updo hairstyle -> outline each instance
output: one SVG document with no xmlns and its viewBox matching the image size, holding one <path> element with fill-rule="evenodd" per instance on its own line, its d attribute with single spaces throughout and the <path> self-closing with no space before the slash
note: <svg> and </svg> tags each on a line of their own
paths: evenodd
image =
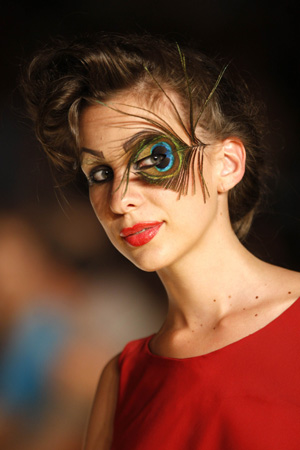
<svg viewBox="0 0 300 450">
<path fill-rule="evenodd" d="M 188 92 L 189 87 L 192 99 L 194 118 L 203 110 L 198 125 L 211 139 L 223 140 L 230 137 L 237 137 L 242 141 L 246 149 L 246 168 L 244 178 L 229 193 L 229 209 L 232 226 L 238 237 L 243 240 L 249 230 L 255 211 L 259 205 L 265 173 L 264 152 L 261 141 L 263 131 L 260 104 L 254 102 L 246 84 L 237 74 L 233 74 L 230 66 L 226 69 L 209 101 L 207 101 L 222 71 L 222 65 L 191 48 L 180 47 L 163 39 L 147 35 L 96 34 L 77 38 L 71 41 L 57 39 L 38 53 L 24 71 L 22 78 L 22 87 L 29 112 L 34 122 L 36 135 L 46 153 L 56 168 L 64 175 L 74 177 L 80 166 L 79 131 L 79 122 L 80 114 L 84 107 L 97 101 L 107 102 L 117 93 L 126 90 L 132 90 L 149 97 L 151 93 L 157 99 L 164 95 L 160 88 L 176 93 L 180 101 L 181 110 L 185 111 L 184 122 L 189 126 L 188 120 L 190 104 Z M 180 52 L 184 55 L 186 72 L 183 68 Z"/>
</svg>

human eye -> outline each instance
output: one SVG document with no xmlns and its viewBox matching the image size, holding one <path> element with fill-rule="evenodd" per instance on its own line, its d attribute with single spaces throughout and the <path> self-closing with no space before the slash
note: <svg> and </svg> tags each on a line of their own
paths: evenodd
<svg viewBox="0 0 300 450">
<path fill-rule="evenodd" d="M 93 186 L 95 184 L 100 184 L 105 183 L 113 179 L 113 171 L 109 166 L 105 166 L 101 165 L 103 166 L 98 166 L 93 168 L 89 173 L 87 177 L 88 182 L 89 186 Z"/>
<path fill-rule="evenodd" d="M 162 179 L 173 177 L 177 175 L 181 169 L 183 158 L 183 149 L 182 144 L 166 136 L 160 136 L 144 144 L 137 153 L 133 162 L 133 169 L 147 181 L 155 183 Z"/>
<path fill-rule="evenodd" d="M 165 172 L 171 169 L 174 163 L 174 155 L 171 146 L 166 142 L 162 141 L 152 146 L 150 150 L 150 155 L 142 158 L 135 162 L 134 168 L 138 171 L 141 170 L 149 169 L 153 167 L 160 172 Z"/>
</svg>

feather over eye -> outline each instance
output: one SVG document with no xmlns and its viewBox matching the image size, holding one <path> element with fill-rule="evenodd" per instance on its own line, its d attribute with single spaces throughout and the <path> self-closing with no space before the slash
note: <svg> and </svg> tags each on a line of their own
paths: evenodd
<svg viewBox="0 0 300 450">
<path fill-rule="evenodd" d="M 100 101 L 98 103 L 122 114 L 142 119 L 160 131 L 160 133 L 152 133 L 152 138 L 141 139 L 138 145 L 134 145 L 130 151 L 130 155 L 126 169 L 119 187 L 125 182 L 124 196 L 128 187 L 130 170 L 132 170 L 146 182 L 176 191 L 181 195 L 187 195 L 190 184 L 195 193 L 195 171 L 199 178 L 203 195 L 204 203 L 209 193 L 203 174 L 204 150 L 207 144 L 202 143 L 197 137 L 195 131 L 204 110 L 211 99 L 220 82 L 227 67 L 223 68 L 208 96 L 203 102 L 203 106 L 195 121 L 193 113 L 194 109 L 190 83 L 187 70 L 185 57 L 177 45 L 180 60 L 186 83 L 189 103 L 189 122 L 187 126 L 174 102 L 164 88 L 147 67 L 143 67 L 170 104 L 176 116 L 184 134 L 190 142 L 189 144 L 183 141 L 174 130 L 171 124 L 154 112 L 143 107 L 131 105 L 120 105 L 135 109 L 136 113 L 130 113 L 114 106 Z"/>
</svg>

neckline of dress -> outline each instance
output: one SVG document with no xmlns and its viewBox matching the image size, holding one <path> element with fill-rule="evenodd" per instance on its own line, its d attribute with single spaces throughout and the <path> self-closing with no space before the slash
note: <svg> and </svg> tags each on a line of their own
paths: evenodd
<svg viewBox="0 0 300 450">
<path fill-rule="evenodd" d="M 199 355 L 183 358 L 178 358 L 159 355 L 152 352 L 150 348 L 150 343 L 152 339 L 156 334 L 155 333 L 147 337 L 145 341 L 145 345 L 146 353 L 150 356 L 156 359 L 164 360 L 177 361 L 181 362 L 194 360 L 202 358 L 209 357 L 213 356 L 221 352 L 226 351 L 235 346 L 241 344 L 250 339 L 257 336 L 259 334 L 269 330 L 272 326 L 276 325 L 284 319 L 291 311 L 295 307 L 299 305 L 300 307 L 300 296 L 295 301 L 276 317 L 264 326 L 250 334 L 239 339 L 222 347 L 217 349 L 210 352 Z"/>
</svg>

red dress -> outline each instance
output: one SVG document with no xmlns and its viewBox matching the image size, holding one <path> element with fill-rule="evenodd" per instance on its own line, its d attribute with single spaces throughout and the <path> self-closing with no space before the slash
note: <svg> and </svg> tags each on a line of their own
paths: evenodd
<svg viewBox="0 0 300 450">
<path fill-rule="evenodd" d="M 179 359 L 157 356 L 151 353 L 148 345 L 152 336 L 129 343 L 120 355 L 120 385 L 112 450 L 300 450 L 300 297 L 296 302 L 272 322 L 260 330 L 234 343 L 205 355 L 183 359 Z"/>
</svg>

